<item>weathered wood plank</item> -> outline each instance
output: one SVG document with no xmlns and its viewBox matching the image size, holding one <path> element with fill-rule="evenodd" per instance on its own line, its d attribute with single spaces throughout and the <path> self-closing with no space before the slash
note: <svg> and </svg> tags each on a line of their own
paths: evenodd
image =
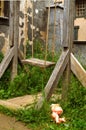
<svg viewBox="0 0 86 130">
<path fill-rule="evenodd" d="M 11 79 L 14 79 L 17 74 L 17 70 L 18 60 L 18 50 L 19 36 L 19 1 L 13 1 L 14 7 L 14 51 L 15 53 L 13 58 L 12 67 L 12 72 Z"/>
<path fill-rule="evenodd" d="M 10 10 L 9 14 L 10 12 L 9 17 L 9 34 L 10 38 L 9 39 L 9 43 L 10 47 L 14 45 L 14 6 L 13 1 L 10 1 Z"/>
<path fill-rule="evenodd" d="M 6 55 L 0 64 L 0 78 L 1 78 L 8 66 L 14 55 L 14 47 L 12 47 L 7 53 Z"/>
<path fill-rule="evenodd" d="M 64 49 L 67 48 L 69 49 L 69 63 L 68 63 L 64 72 L 64 75 L 62 87 L 63 87 L 62 90 L 62 99 L 63 101 L 67 100 L 68 91 L 70 82 L 71 68 L 70 54 L 72 50 L 73 41 L 73 37 L 74 23 L 74 0 L 65 0 L 64 3 L 64 16 L 63 21 L 64 19 L 63 30 L 63 47 Z"/>
<path fill-rule="evenodd" d="M 63 21 L 63 42 L 62 43 L 63 47 L 69 47 L 69 49 L 72 45 L 73 41 L 73 37 L 74 23 L 74 6 L 75 8 L 74 4 L 75 2 L 74 1 L 76 0 L 64 0 L 64 8 Z"/>
<path fill-rule="evenodd" d="M 49 79 L 48 83 L 47 83 L 45 88 L 44 91 L 44 95 L 41 97 L 36 105 L 36 109 L 40 109 L 42 106 L 45 99 L 49 100 L 53 92 L 59 81 L 59 80 L 61 77 L 63 73 L 63 71 L 64 71 L 66 66 L 69 61 L 69 55 L 68 57 L 69 53 L 69 50 L 65 50 L 67 51 L 63 51 L 54 69 Z"/>
<path fill-rule="evenodd" d="M 29 58 L 31 59 L 26 59 L 22 60 L 23 65 L 24 64 L 28 64 L 41 67 L 43 68 L 53 66 L 51 65 L 55 65 L 55 63 L 53 62 L 43 60 L 35 58 Z"/>
<path fill-rule="evenodd" d="M 11 110 L 15 110 L 22 109 L 25 107 L 15 104 L 14 104 L 10 102 L 2 100 L 0 100 L 0 105 L 5 107 Z"/>
<path fill-rule="evenodd" d="M 86 71 L 78 61 L 72 53 L 71 54 L 71 69 L 72 71 L 81 83 L 85 88 L 86 86 Z"/>
</svg>

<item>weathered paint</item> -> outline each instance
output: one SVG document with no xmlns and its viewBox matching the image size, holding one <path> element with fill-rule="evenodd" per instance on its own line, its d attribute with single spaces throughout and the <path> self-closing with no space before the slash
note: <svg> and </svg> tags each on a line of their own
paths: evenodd
<svg viewBox="0 0 86 130">
<path fill-rule="evenodd" d="M 56 13 L 55 10 L 55 5 L 53 6 L 51 6 L 50 11 L 50 15 L 49 30 L 49 44 L 51 48 L 52 51 L 52 46 L 55 46 L 55 50 L 53 50 L 57 52 L 60 51 L 61 47 L 62 48 L 61 44 L 62 46 L 63 33 L 62 29 L 63 31 L 63 7 L 59 6 L 56 6 Z M 55 35 L 54 32 L 54 28 L 55 30 Z M 55 38 L 55 42 L 54 40 Z"/>
<path fill-rule="evenodd" d="M 79 26 L 78 35 L 78 40 L 81 41 L 86 41 L 86 19 L 84 18 L 79 18 L 75 19 L 75 23 L 74 21 L 75 25 L 74 23 L 75 26 Z"/>
</svg>

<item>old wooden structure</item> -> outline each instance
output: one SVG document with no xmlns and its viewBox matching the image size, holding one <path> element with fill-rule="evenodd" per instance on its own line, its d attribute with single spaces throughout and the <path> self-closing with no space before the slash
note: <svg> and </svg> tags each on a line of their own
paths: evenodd
<svg viewBox="0 0 86 130">
<path fill-rule="evenodd" d="M 49 100 L 52 95 L 55 88 L 58 84 L 59 80 L 63 74 L 65 75 L 64 77 L 62 95 L 62 99 L 66 100 L 67 98 L 67 94 L 70 81 L 70 77 L 71 69 L 84 86 L 86 87 L 86 72 L 77 61 L 75 57 L 73 56 L 72 51 L 73 37 L 74 19 L 74 1 L 76 0 L 65 0 L 64 5 L 64 17 L 63 34 L 63 50 L 61 55 L 50 77 L 50 78 L 47 83 L 44 89 L 44 92 L 42 97 L 41 97 L 36 105 L 36 109 L 40 109 L 42 106 L 45 99 L 48 100 Z M 10 22 L 9 41 L 10 48 L 7 53 L 3 60 L 0 64 L 0 78 L 1 78 L 11 61 L 12 61 L 12 79 L 17 75 L 17 71 L 18 59 L 19 58 L 22 64 L 24 58 L 22 54 L 18 48 L 19 38 L 19 1 L 10 1 L 10 16 L 9 20 Z M 37 64 L 36 62 L 35 66 Z M 47 64 L 50 65 L 50 64 L 51 63 Z M 81 75 L 78 74 L 81 73 Z M 45 63 L 41 64 L 42 65 Z M 39 60 L 38 62 L 40 62 Z M 84 79 L 83 77 L 84 75 Z M 33 63 L 34 65 L 34 62 Z"/>
<path fill-rule="evenodd" d="M 10 48 L 5 56 L 3 60 L 0 64 L 0 79 L 7 68 L 10 62 L 12 61 L 12 77 L 11 75 L 12 79 L 17 75 L 17 71 L 18 57 L 18 49 L 19 35 L 19 1 L 10 1 L 10 9 L 9 24 L 10 24 L 9 27 L 10 25 L 9 36 L 10 36 L 9 41 Z"/>
<path fill-rule="evenodd" d="M 44 92 L 42 96 L 39 100 L 36 105 L 36 109 L 40 109 L 42 106 L 44 102 L 44 100 L 47 100 L 48 101 L 52 95 L 54 90 L 58 84 L 60 77 L 61 79 L 62 73 L 64 76 L 62 92 L 62 100 L 67 100 L 68 89 L 70 81 L 70 77 L 71 69 L 72 67 L 73 72 L 75 72 L 77 77 L 77 73 L 78 73 L 76 69 L 73 69 L 73 67 L 77 68 L 74 65 L 74 60 L 73 62 L 74 58 L 73 55 L 70 53 L 72 53 L 73 37 L 74 20 L 74 12 L 75 0 L 65 0 L 64 3 L 64 13 L 63 22 L 64 20 L 63 27 L 63 51 L 53 71 L 51 75 L 49 80 L 44 89 Z M 85 77 L 84 79 L 85 87 L 86 85 L 86 71 L 84 72 L 83 72 Z M 79 64 L 79 66 L 78 71 L 82 71 Z M 82 79 L 80 75 L 80 80 L 82 80 L 83 78 Z M 77 67 L 77 63 L 76 61 L 76 65 Z"/>
</svg>

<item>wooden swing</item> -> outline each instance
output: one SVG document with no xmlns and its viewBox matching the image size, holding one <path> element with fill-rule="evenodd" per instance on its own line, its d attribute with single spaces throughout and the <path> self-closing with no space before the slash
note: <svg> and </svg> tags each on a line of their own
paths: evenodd
<svg viewBox="0 0 86 130">
<path fill-rule="evenodd" d="M 50 10 L 50 5 L 48 11 L 48 16 L 47 29 L 46 43 L 46 50 L 45 54 L 46 52 L 45 56 L 45 60 L 38 59 L 33 57 L 34 53 L 33 44 L 33 27 L 32 30 L 32 58 L 22 60 L 23 65 L 24 64 L 28 64 L 36 66 L 43 68 L 45 68 L 55 65 L 55 62 L 47 61 L 47 57 L 48 43 L 48 37 L 49 33 L 48 35 L 49 28 L 49 24 Z M 32 26 L 33 24 L 33 0 L 32 2 Z M 55 40 L 54 39 L 54 41 L 55 41 Z"/>
</svg>

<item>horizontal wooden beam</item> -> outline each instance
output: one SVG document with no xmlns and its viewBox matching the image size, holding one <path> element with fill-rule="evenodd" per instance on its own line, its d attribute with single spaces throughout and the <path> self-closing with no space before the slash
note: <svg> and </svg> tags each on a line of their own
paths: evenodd
<svg viewBox="0 0 86 130">
<path fill-rule="evenodd" d="M 71 69 L 72 71 L 81 83 L 85 88 L 86 86 L 86 71 L 78 61 L 72 53 L 71 54 Z"/>
<path fill-rule="evenodd" d="M 28 58 L 30 59 L 26 59 L 22 60 L 22 63 L 25 64 L 29 64 L 35 66 L 37 66 L 43 68 L 49 67 L 55 65 L 55 62 L 52 62 L 39 59 L 35 58 Z"/>
<path fill-rule="evenodd" d="M 61 78 L 62 75 L 64 71 L 69 60 L 69 50 L 65 50 L 67 51 L 63 51 L 54 69 L 47 84 L 46 85 L 45 90 L 44 88 L 44 92 L 42 96 L 39 100 L 37 104 L 36 105 L 36 109 L 40 109 L 42 106 L 45 99 L 48 100 L 50 99 L 51 95 L 52 95 L 55 88 L 56 88 L 60 78 Z"/>
<path fill-rule="evenodd" d="M 14 47 L 12 47 L 7 53 L 4 58 L 0 64 L 0 78 L 1 78 L 8 66 L 14 55 Z"/>
</svg>

